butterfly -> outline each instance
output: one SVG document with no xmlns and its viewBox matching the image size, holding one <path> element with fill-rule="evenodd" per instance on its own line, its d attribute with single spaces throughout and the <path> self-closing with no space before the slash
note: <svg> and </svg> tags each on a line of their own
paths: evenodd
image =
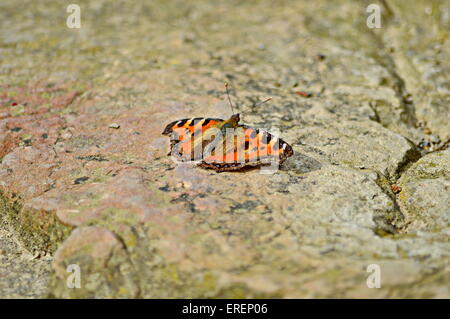
<svg viewBox="0 0 450 319">
<path fill-rule="evenodd" d="M 208 169 L 213 169 L 218 172 L 229 171 L 237 171 L 246 168 L 275 164 L 281 165 L 287 158 L 293 155 L 293 149 L 288 143 L 268 132 L 239 123 L 240 119 L 240 114 L 233 114 L 229 119 L 225 120 L 217 118 L 193 118 L 174 121 L 167 125 L 162 134 L 170 136 L 171 142 L 171 148 L 168 154 L 183 162 L 197 162 L 200 167 Z M 233 111 L 233 106 L 230 99 L 227 84 L 226 89 L 230 105 Z M 263 103 L 271 99 L 266 99 Z"/>
</svg>

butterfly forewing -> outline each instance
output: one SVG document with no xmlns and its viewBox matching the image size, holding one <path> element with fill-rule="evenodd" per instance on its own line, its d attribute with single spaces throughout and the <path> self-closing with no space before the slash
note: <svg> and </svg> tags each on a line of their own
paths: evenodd
<svg viewBox="0 0 450 319">
<path fill-rule="evenodd" d="M 222 119 L 214 118 L 192 118 L 190 119 L 183 119 L 172 122 L 166 126 L 162 134 L 166 135 L 170 135 L 171 141 L 171 151 L 169 154 L 174 156 L 184 161 L 192 161 L 202 159 L 202 152 L 205 145 L 203 137 L 206 131 L 223 121 Z"/>
<path fill-rule="evenodd" d="M 203 132 L 209 128 L 223 121 L 222 119 L 214 118 L 192 118 L 190 119 L 185 119 L 174 121 L 167 125 L 162 134 L 169 135 L 176 129 L 184 128 L 188 129 L 191 134 L 196 130 L 201 128 Z"/>
</svg>

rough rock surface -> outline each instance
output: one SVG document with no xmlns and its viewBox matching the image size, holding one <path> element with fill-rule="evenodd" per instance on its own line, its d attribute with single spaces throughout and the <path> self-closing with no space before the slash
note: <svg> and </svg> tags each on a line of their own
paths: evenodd
<svg viewBox="0 0 450 319">
<path fill-rule="evenodd" d="M 399 203 L 407 221 L 409 230 L 425 230 L 437 233 L 448 230 L 448 226 L 450 223 L 449 204 L 450 182 L 450 149 L 426 155 L 413 165 L 400 179 L 401 192 L 399 195 Z"/>
<path fill-rule="evenodd" d="M 450 297 L 449 193 L 449 73 L 448 10 L 442 1 L 416 1 L 413 5 L 401 0 L 382 2 L 382 29 L 369 29 L 366 24 L 368 1 L 216 1 L 113 1 L 81 1 L 81 29 L 71 29 L 65 26 L 66 6 L 50 1 L 4 1 L 0 6 L 0 196 L 1 228 L 37 259 L 18 259 L 17 276 L 39 278 L 27 292 L 20 284 L 10 286 L 12 275 L 0 277 L 1 296 L 43 297 L 226 297 Z M 168 158 L 169 139 L 160 134 L 168 122 L 184 117 L 229 117 L 231 112 L 225 101 L 224 82 L 231 82 L 232 97 L 244 123 L 278 132 L 296 152 L 276 174 L 268 175 L 256 170 L 221 174 L 177 163 Z M 381 289 L 367 287 L 368 265 L 380 265 Z M 68 286 L 71 264 L 80 268 L 80 288 Z M 15 249 L 2 249 L 0 275 L 5 261 L 14 259 Z M 255 107 L 259 100 L 271 96 L 273 102 Z M 50 273 L 47 260 L 50 253 L 53 259 Z"/>
<path fill-rule="evenodd" d="M 50 256 L 39 256 L 30 254 L 15 238 L 14 234 L 4 229 L 2 224 L 2 229 L 0 229 L 0 298 L 47 298 L 49 291 L 49 278 L 51 267 L 51 260 Z"/>
</svg>

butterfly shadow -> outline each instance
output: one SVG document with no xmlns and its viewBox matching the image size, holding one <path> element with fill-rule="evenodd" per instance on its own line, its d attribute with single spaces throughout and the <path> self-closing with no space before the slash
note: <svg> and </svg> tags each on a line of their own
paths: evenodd
<svg viewBox="0 0 450 319">
<path fill-rule="evenodd" d="M 315 159 L 306 155 L 295 152 L 293 156 L 286 160 L 286 161 L 282 166 L 282 170 L 288 171 L 292 171 L 299 174 L 309 173 L 318 170 L 322 169 L 322 164 Z"/>
</svg>

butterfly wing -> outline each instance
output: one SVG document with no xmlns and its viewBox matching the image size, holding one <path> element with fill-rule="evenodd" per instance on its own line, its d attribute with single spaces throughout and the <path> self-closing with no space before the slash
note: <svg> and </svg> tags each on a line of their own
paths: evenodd
<svg viewBox="0 0 450 319">
<path fill-rule="evenodd" d="M 235 138 L 232 137 L 233 141 L 225 141 L 231 138 L 227 136 L 224 140 L 220 151 L 211 153 L 205 156 L 200 166 L 204 168 L 210 168 L 219 171 L 225 171 L 238 170 L 247 167 L 266 165 L 276 162 L 280 165 L 289 157 L 293 155 L 293 151 L 291 146 L 283 140 L 265 131 L 256 129 L 245 125 L 241 125 L 236 129 L 237 133 Z"/>
<path fill-rule="evenodd" d="M 223 121 L 222 119 L 214 118 L 193 118 L 189 119 L 185 119 L 174 121 L 168 124 L 162 133 L 164 135 L 169 135 L 175 130 L 188 129 L 191 134 L 193 134 L 195 130 L 201 129 L 204 131 L 213 126 Z"/>
<path fill-rule="evenodd" d="M 234 129 L 233 136 L 226 135 L 226 124 L 224 120 L 215 118 L 192 118 L 175 121 L 168 124 L 162 134 L 171 136 L 171 150 L 168 155 L 172 155 L 183 161 L 193 161 L 202 160 L 199 166 L 213 169 L 217 171 L 226 171 L 239 170 L 245 167 L 253 167 L 262 165 L 266 165 L 276 162 L 280 165 L 289 157 L 293 155 L 292 147 L 287 143 L 281 139 L 265 131 L 257 129 L 244 125 L 237 125 Z M 219 138 L 211 139 L 210 129 L 215 127 L 221 130 L 222 134 L 217 134 Z M 193 152 L 198 149 L 200 152 Z"/>
<path fill-rule="evenodd" d="M 170 135 L 171 139 L 171 150 L 168 155 L 173 155 L 184 161 L 194 160 L 193 152 L 194 150 L 194 138 L 199 136 L 202 137 L 206 130 L 217 125 L 223 121 L 222 119 L 214 118 L 192 118 L 190 119 L 183 119 L 172 122 L 168 124 L 162 133 L 164 135 Z"/>
</svg>

